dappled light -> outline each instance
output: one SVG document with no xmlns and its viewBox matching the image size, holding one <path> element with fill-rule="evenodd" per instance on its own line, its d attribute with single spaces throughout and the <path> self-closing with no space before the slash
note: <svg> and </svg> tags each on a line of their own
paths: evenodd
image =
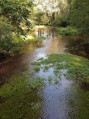
<svg viewBox="0 0 89 119">
<path fill-rule="evenodd" d="M 89 119 L 89 0 L 0 0 L 0 119 Z"/>
</svg>

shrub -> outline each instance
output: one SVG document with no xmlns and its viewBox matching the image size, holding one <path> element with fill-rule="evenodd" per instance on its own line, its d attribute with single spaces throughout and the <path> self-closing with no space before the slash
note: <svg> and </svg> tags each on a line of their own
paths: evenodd
<svg viewBox="0 0 89 119">
<path fill-rule="evenodd" d="M 89 29 L 89 0 L 73 0 L 71 4 L 71 8 L 69 14 L 69 21 L 71 25 L 77 27 L 77 28 L 81 28 L 83 34 L 86 33 L 88 33 Z"/>
<path fill-rule="evenodd" d="M 67 16 L 65 15 L 58 15 L 54 21 L 52 23 L 53 26 L 57 26 L 66 27 L 68 24 L 67 20 Z"/>
<path fill-rule="evenodd" d="M 64 28 L 63 27 L 59 28 L 59 33 L 62 35 L 78 35 L 79 33 L 77 29 L 72 27 L 68 27 Z"/>
</svg>

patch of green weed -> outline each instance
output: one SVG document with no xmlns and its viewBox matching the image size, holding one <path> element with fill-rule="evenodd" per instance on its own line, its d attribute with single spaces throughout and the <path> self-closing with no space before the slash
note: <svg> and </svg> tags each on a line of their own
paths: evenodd
<svg viewBox="0 0 89 119">
<path fill-rule="evenodd" d="M 18 119 L 22 118 L 29 119 L 27 118 L 31 119 L 29 118 L 37 119 L 39 116 L 41 112 L 38 110 L 41 109 L 42 103 L 40 98 L 37 94 L 38 88 L 40 88 L 44 86 L 45 85 L 44 80 L 43 78 L 38 77 L 35 79 L 31 79 L 32 77 L 30 79 L 30 75 L 31 74 L 23 72 L 25 73 L 19 74 L 16 76 L 12 76 L 8 81 L 8 83 L 5 83 L 0 89 L 0 97 L 2 97 L 4 102 L 0 104 L 0 118 L 3 119 Z M 32 105 L 33 104 L 35 105 Z"/>
<path fill-rule="evenodd" d="M 40 71 L 40 67 L 38 66 L 37 66 L 33 69 L 37 72 L 38 71 Z"/>
<path fill-rule="evenodd" d="M 45 59 L 43 59 L 38 62 L 36 62 L 32 63 L 36 66 L 38 66 L 39 64 L 40 68 L 43 64 L 44 66 L 43 68 L 47 67 L 45 68 L 48 69 L 51 64 L 51 67 L 53 67 L 55 76 L 60 76 L 61 79 L 60 72 L 61 70 L 65 70 L 66 68 L 67 72 L 63 75 L 67 78 L 70 79 L 74 79 L 85 80 L 87 82 L 89 79 L 89 60 L 85 58 L 79 56 L 68 54 L 50 54 L 52 55 L 47 55 L 49 56 Z M 61 73 L 62 75 L 62 72 Z"/>
</svg>

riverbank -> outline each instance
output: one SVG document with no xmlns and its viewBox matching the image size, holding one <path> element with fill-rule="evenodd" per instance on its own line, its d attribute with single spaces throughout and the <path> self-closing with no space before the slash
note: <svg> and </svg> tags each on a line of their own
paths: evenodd
<svg viewBox="0 0 89 119">
<path fill-rule="evenodd" d="M 58 34 L 56 30 L 52 29 L 44 28 L 37 28 L 35 31 L 37 39 L 40 39 L 35 43 L 31 43 L 25 47 L 24 46 L 23 54 L 17 56 L 4 64 L 0 64 L 0 88 L 1 86 L 0 93 L 0 118 L 4 119 L 7 118 L 7 119 L 12 118 L 12 119 L 17 118 L 28 119 L 28 117 L 34 119 L 43 118 L 47 119 L 47 118 L 51 119 L 54 118 L 67 119 L 71 119 L 75 117 L 75 119 L 87 119 L 89 116 L 89 91 L 87 87 L 89 87 L 88 80 L 89 70 L 89 61 L 88 59 L 83 57 L 89 57 L 88 56 L 88 50 L 84 50 L 85 46 L 83 48 L 83 44 L 89 43 L 89 39 L 83 38 L 84 37 L 72 36 L 63 36 L 63 37 Z M 84 56 L 82 57 L 76 55 L 79 55 Z M 45 36 L 45 40 L 43 39 Z"/>
<path fill-rule="evenodd" d="M 1 85 L 0 94 L 0 116 L 2 119 L 7 118 L 5 119 L 13 118 L 11 119 L 18 118 L 28 119 L 28 117 L 34 119 L 44 118 L 47 119 L 47 118 L 49 114 L 49 119 L 58 117 L 66 119 L 76 117 L 75 119 L 79 119 L 79 118 L 83 119 L 87 119 L 89 116 L 89 100 L 89 91 L 84 90 L 84 88 L 80 87 L 80 82 L 82 82 L 82 84 L 85 79 L 87 79 L 89 72 L 88 68 L 89 62 L 87 59 L 78 56 L 67 54 L 52 54 L 45 57 L 43 57 L 30 64 L 31 65 L 32 63 L 31 70 L 24 71 L 20 73 L 19 72 L 15 74 L 10 78 L 6 79 L 6 83 L 2 86 Z"/>
</svg>

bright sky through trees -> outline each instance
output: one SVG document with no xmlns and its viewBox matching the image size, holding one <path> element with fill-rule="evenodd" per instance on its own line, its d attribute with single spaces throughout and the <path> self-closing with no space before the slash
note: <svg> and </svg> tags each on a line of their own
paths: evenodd
<svg viewBox="0 0 89 119">
<path fill-rule="evenodd" d="M 58 12 L 59 14 L 60 10 L 60 4 L 64 6 L 61 7 L 65 7 L 67 4 L 67 0 L 34 0 L 35 5 L 36 3 L 36 8 L 40 11 L 41 10 L 43 12 L 47 12 L 48 11 L 50 13 L 54 12 Z"/>
</svg>

